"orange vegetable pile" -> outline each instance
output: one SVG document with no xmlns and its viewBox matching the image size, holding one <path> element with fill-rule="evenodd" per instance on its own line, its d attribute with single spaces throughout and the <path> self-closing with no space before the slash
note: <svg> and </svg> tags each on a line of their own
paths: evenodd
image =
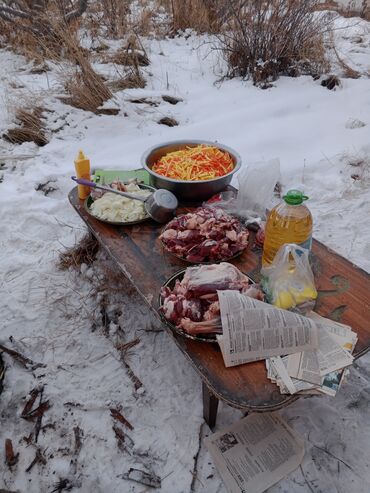
<svg viewBox="0 0 370 493">
<path fill-rule="evenodd" d="M 233 170 L 234 166 L 233 160 L 227 152 L 221 150 L 216 147 L 203 145 L 199 145 L 195 147 L 188 147 L 181 150 L 168 153 L 164 156 L 152 166 L 152 170 L 159 174 L 173 179 L 190 181 L 201 180 L 208 180 L 225 175 Z"/>
</svg>

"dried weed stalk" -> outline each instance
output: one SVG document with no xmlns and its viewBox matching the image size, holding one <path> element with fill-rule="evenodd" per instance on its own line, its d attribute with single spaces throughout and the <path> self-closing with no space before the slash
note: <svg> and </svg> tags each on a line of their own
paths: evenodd
<svg viewBox="0 0 370 493">
<path fill-rule="evenodd" d="M 59 259 L 57 265 L 60 270 L 66 270 L 70 268 L 78 269 L 82 264 L 91 265 L 95 259 L 97 254 L 99 250 L 99 244 L 95 237 L 88 232 L 76 245 L 70 248 L 65 251 L 60 253 Z"/>
<path fill-rule="evenodd" d="M 222 23 L 224 12 L 228 3 L 233 3 L 225 0 L 161 0 L 160 5 L 164 6 L 171 16 L 172 20 L 172 27 L 174 32 L 190 28 L 202 33 L 205 32 L 218 32 Z"/>
<path fill-rule="evenodd" d="M 121 37 L 125 35 L 127 31 L 127 17 L 130 11 L 130 0 L 100 0 L 99 5 L 100 3 L 101 12 L 100 25 L 105 27 L 107 35 L 112 37 L 117 38 Z"/>
<path fill-rule="evenodd" d="M 126 45 L 115 53 L 106 57 L 106 61 L 109 61 L 118 65 L 122 65 L 126 67 L 123 74 L 117 69 L 119 76 L 116 80 L 110 82 L 109 87 L 114 91 L 136 88 L 144 88 L 146 84 L 141 68 L 143 66 L 148 66 L 150 62 L 147 53 L 138 36 L 130 36 Z"/>
<path fill-rule="evenodd" d="M 95 72 L 88 58 L 89 54 L 82 48 L 75 32 L 61 26 L 56 28 L 60 39 L 62 40 L 66 57 L 75 65 L 72 70 L 68 69 L 64 63 L 60 63 L 60 70 L 64 72 L 63 76 L 64 80 L 64 86 L 69 96 L 69 103 L 78 108 L 94 112 L 106 101 L 112 98 L 112 94 L 100 75 Z"/>
<path fill-rule="evenodd" d="M 296 76 L 302 74 L 317 75 L 327 70 L 328 63 L 325 57 L 325 51 L 323 41 L 323 33 L 329 29 L 329 19 L 326 14 L 314 12 L 320 0 L 256 0 L 250 1 L 236 0 L 228 3 L 228 9 L 224 16 L 225 21 L 222 32 L 218 37 L 219 41 L 218 47 L 226 61 L 228 66 L 227 77 L 235 77 L 252 78 L 254 83 L 263 87 L 269 82 L 275 80 L 281 75 Z"/>
<path fill-rule="evenodd" d="M 317 8 L 319 10 L 333 10 L 337 12 L 344 17 L 360 17 L 366 20 L 370 20 L 370 4 L 369 0 L 362 0 L 361 6 L 357 0 L 351 0 L 347 2 L 340 2 L 331 0 L 329 1 L 325 1 L 320 3 Z"/>
<path fill-rule="evenodd" d="M 47 144 L 48 140 L 46 136 L 44 122 L 42 118 L 43 108 L 36 106 L 29 105 L 26 107 L 20 107 L 15 110 L 15 121 L 18 127 L 10 128 L 3 136 L 4 139 L 14 144 L 21 144 L 25 142 L 33 142 L 39 146 L 43 146 Z"/>
</svg>

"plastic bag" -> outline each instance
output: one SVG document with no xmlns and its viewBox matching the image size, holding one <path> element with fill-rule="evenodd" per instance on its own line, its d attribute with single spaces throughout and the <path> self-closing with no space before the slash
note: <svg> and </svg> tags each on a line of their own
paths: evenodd
<svg viewBox="0 0 370 493">
<path fill-rule="evenodd" d="M 309 262 L 309 251 L 295 244 L 284 244 L 278 251 L 271 265 L 262 268 L 261 272 L 262 276 L 262 286 L 268 302 L 282 309 L 288 309 L 297 308 L 302 312 L 310 311 L 313 307 L 318 294 L 314 282 L 314 277 Z"/>
<path fill-rule="evenodd" d="M 237 176 L 238 184 L 238 191 L 237 195 L 229 192 L 224 192 L 217 197 L 212 199 L 204 205 L 214 207 L 219 207 L 231 214 L 239 217 L 249 222 L 258 222 L 266 217 L 266 210 L 272 201 L 274 188 L 280 177 L 280 163 L 278 159 L 274 159 L 266 162 L 259 162 L 242 169 Z"/>
</svg>

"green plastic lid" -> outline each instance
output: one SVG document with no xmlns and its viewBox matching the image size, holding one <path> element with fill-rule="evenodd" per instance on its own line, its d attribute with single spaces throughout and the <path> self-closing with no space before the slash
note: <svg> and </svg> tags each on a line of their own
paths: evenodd
<svg viewBox="0 0 370 493">
<path fill-rule="evenodd" d="M 308 199 L 309 199 L 309 197 L 304 195 L 301 191 L 297 190 L 289 190 L 285 196 L 283 196 L 283 198 L 287 204 L 292 205 L 298 205 L 302 204 L 302 202 Z"/>
</svg>

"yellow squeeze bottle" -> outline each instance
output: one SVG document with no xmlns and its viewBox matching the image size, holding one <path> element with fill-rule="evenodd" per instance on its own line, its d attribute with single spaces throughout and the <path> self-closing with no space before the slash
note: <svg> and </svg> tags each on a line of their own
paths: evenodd
<svg viewBox="0 0 370 493">
<path fill-rule="evenodd" d="M 262 263 L 265 266 L 271 264 L 277 252 L 282 245 L 288 243 L 294 243 L 309 250 L 311 249 L 313 220 L 310 211 L 302 202 L 308 199 L 303 193 L 297 190 L 291 190 L 283 197 L 284 201 L 272 209 L 269 216 L 266 224 Z"/>
<path fill-rule="evenodd" d="M 74 162 L 76 171 L 77 178 L 82 178 L 90 180 L 90 161 L 84 154 L 82 150 L 80 150 L 76 159 Z M 89 196 L 90 192 L 90 187 L 83 185 L 78 185 L 78 193 L 79 199 L 85 199 Z"/>
</svg>

